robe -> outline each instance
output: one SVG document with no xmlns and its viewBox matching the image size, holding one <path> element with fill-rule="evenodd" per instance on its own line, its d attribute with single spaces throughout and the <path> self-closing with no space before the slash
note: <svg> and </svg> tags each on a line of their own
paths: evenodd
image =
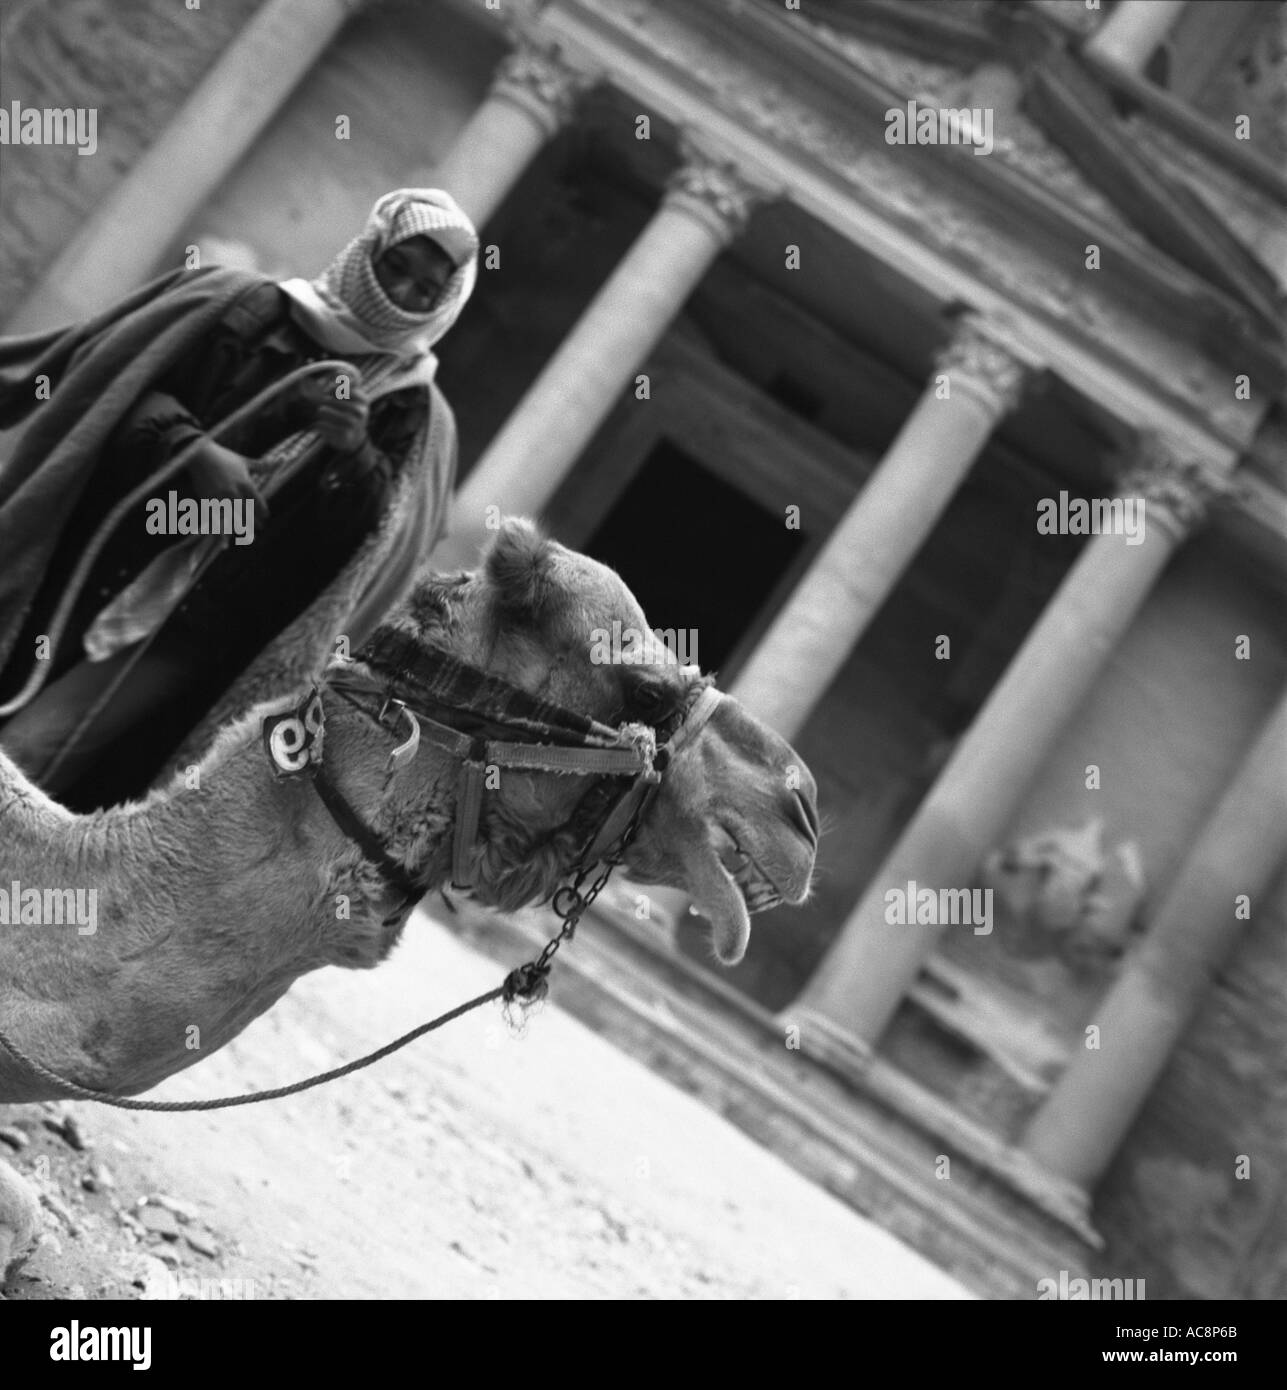
<svg viewBox="0 0 1287 1390">
<path fill-rule="evenodd" d="M 86 324 L 22 338 L 0 339 L 0 429 L 19 431 L 0 442 L 0 663 L 7 698 L 31 670 L 35 654 L 14 648 L 62 531 L 92 478 L 98 486 L 109 439 L 146 393 L 246 297 L 269 281 L 256 274 L 214 268 L 173 273 L 149 284 Z M 170 759 L 171 768 L 195 757 L 216 729 L 257 701 L 295 691 L 320 672 L 342 638 L 354 651 L 403 593 L 443 530 L 457 461 L 454 420 L 443 396 L 430 384 L 429 427 L 424 452 L 402 461 L 388 488 L 380 518 L 336 577 L 258 652 L 242 672 L 229 672 L 229 684 L 204 713 L 194 712 L 195 725 Z M 154 491 L 162 497 L 172 481 L 158 475 Z"/>
</svg>

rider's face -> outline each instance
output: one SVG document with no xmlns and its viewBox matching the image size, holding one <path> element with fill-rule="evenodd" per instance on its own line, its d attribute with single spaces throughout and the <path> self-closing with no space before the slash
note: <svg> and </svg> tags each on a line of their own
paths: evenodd
<svg viewBox="0 0 1287 1390">
<path fill-rule="evenodd" d="M 373 261 L 373 271 L 382 290 L 395 305 L 409 312 L 424 313 L 436 307 L 455 268 L 454 263 L 443 249 L 426 236 L 420 235 L 398 242 Z"/>
</svg>

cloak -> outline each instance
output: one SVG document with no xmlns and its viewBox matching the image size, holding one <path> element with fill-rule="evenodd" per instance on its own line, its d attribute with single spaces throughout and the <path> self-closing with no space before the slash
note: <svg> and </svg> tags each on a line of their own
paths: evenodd
<svg viewBox="0 0 1287 1390">
<path fill-rule="evenodd" d="M 25 426 L 17 436 L 0 441 L 0 670 L 16 655 L 24 678 L 31 663 L 12 650 L 63 528 L 102 457 L 109 437 L 142 394 L 223 318 L 239 298 L 265 283 L 266 277 L 247 272 L 210 268 L 175 272 L 151 282 L 95 318 L 75 327 L 0 341 L 0 431 Z M 201 744 L 218 727 L 257 701 L 290 692 L 322 670 L 342 635 L 355 651 L 385 613 L 409 588 L 416 572 L 443 530 L 456 466 L 455 420 L 440 391 L 430 382 L 428 442 L 420 457 L 406 459 L 394 478 L 381 519 L 333 581 L 264 648 L 201 721 L 175 758 Z"/>
</svg>

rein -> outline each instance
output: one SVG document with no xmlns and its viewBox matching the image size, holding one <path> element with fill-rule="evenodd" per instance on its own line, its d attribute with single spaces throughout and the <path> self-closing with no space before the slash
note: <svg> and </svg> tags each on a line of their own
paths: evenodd
<svg viewBox="0 0 1287 1390">
<path fill-rule="evenodd" d="M 201 1101 L 142 1101 L 99 1092 L 70 1081 L 25 1054 L 0 1028 L 0 1047 L 65 1096 L 128 1110 L 184 1112 L 230 1108 L 293 1095 L 363 1069 L 429 1032 L 495 999 L 525 1008 L 545 998 L 552 960 L 622 861 L 674 757 L 701 732 L 724 697 L 707 681 L 690 704 L 657 727 L 626 723 L 615 729 L 545 702 L 438 651 L 430 658 L 419 643 L 388 633 L 359 652 L 359 659 L 440 712 L 454 712 L 485 731 L 471 734 L 456 729 L 340 667 L 326 683 L 380 725 L 393 707 L 411 723 L 412 735 L 388 756 L 392 773 L 414 758 L 423 737 L 461 757 L 453 842 L 454 878 L 470 887 L 468 853 L 477 840 L 486 768 L 490 765 L 595 777 L 630 776 L 633 780 L 611 804 L 550 904 L 563 925 L 535 959 L 511 971 L 502 985 L 435 1018 L 359 1059 L 284 1087 Z M 316 687 L 294 713 L 265 718 L 264 742 L 281 776 L 311 771 L 315 790 L 340 829 L 405 897 L 385 925 L 401 921 L 429 890 L 429 883 L 413 880 L 373 829 L 364 823 L 326 772 L 322 760 L 324 723 Z M 360 697 L 377 693 L 384 697 L 377 713 L 365 708 Z M 450 693 L 484 701 L 481 705 L 450 706 Z M 513 739 L 487 739 L 486 731 L 527 736 Z"/>
</svg>

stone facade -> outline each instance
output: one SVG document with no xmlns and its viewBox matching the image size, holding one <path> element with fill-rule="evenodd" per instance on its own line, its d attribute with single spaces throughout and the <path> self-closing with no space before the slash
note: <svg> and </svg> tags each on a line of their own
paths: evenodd
<svg viewBox="0 0 1287 1390">
<path fill-rule="evenodd" d="M 0 242 L 0 316 L 10 313 L 85 218 L 178 110 L 187 95 L 254 10 L 257 0 L 232 0 L 194 12 L 157 0 L 123 6 L 107 0 L 54 0 L 50 3 L 9 6 L 0 22 L 0 90 L 6 103 L 18 100 L 25 107 L 90 107 L 98 110 L 98 151 L 95 157 L 79 158 L 73 148 L 0 148 L 0 222 L 5 230 Z"/>
<path fill-rule="evenodd" d="M 423 6 L 406 0 L 359 9 L 195 218 L 176 221 L 164 266 L 191 240 L 277 274 L 313 272 L 346 240 L 381 190 L 456 172 L 480 211 L 484 241 L 500 254 L 443 354 L 441 380 L 461 419 L 463 524 L 493 496 L 545 512 L 559 536 L 620 566 L 659 626 L 685 626 L 697 590 L 721 595 L 709 620 L 725 684 L 768 711 L 817 770 L 830 821 L 817 897 L 803 912 L 767 914 L 732 982 L 758 1007 L 805 1019 L 816 1067 L 851 1077 L 876 1060 L 904 1078 L 883 1102 L 922 1117 L 947 1109 L 1021 1170 L 1098 1013 L 1115 996 L 1172 883 L 1287 682 L 1282 434 L 1283 354 L 1269 332 L 1285 187 L 1268 172 L 1282 124 L 1263 72 L 1278 62 L 1274 36 L 1258 19 L 1230 52 L 1254 56 L 1256 79 L 1196 75 L 1191 107 L 1147 93 L 1117 134 L 1158 173 L 1150 188 L 1128 164 L 1098 184 L 1066 146 L 1070 108 L 1029 102 L 1042 80 L 1132 83 L 1148 76 L 1099 73 L 1080 47 L 1095 27 L 1081 5 L 968 3 L 815 16 L 757 0 L 560 0 L 518 7 L 511 28 L 474 0 Z M 1281 1297 L 1287 1232 L 1287 882 L 1252 888 L 1253 918 L 1097 1180 L 1075 1195 L 1107 1242 L 1086 1268 L 1147 1280 L 1151 1296 Z M 0 72 L 5 100 L 101 107 L 101 157 L 0 149 L 0 312 L 12 311 L 180 106 L 256 6 L 131 6 L 64 0 L 5 16 Z M 877 908 L 895 866 L 902 879 L 996 889 L 1006 916 L 994 932 L 890 933 Z M 982 106 L 996 122 L 991 152 L 889 144 L 885 109 Z M 1035 509 L 1059 495 L 1143 500 L 1149 538 L 1037 533 Z M 1252 84 L 1262 143 L 1240 151 L 1219 125 Z M 1202 256 L 1219 244 L 1247 257 L 1238 285 L 1203 279 Z M 706 512 L 668 515 L 676 477 Z M 1183 59 L 1189 15 L 1166 40 Z M 658 551 L 657 534 L 687 538 L 675 555 Z"/>
</svg>

